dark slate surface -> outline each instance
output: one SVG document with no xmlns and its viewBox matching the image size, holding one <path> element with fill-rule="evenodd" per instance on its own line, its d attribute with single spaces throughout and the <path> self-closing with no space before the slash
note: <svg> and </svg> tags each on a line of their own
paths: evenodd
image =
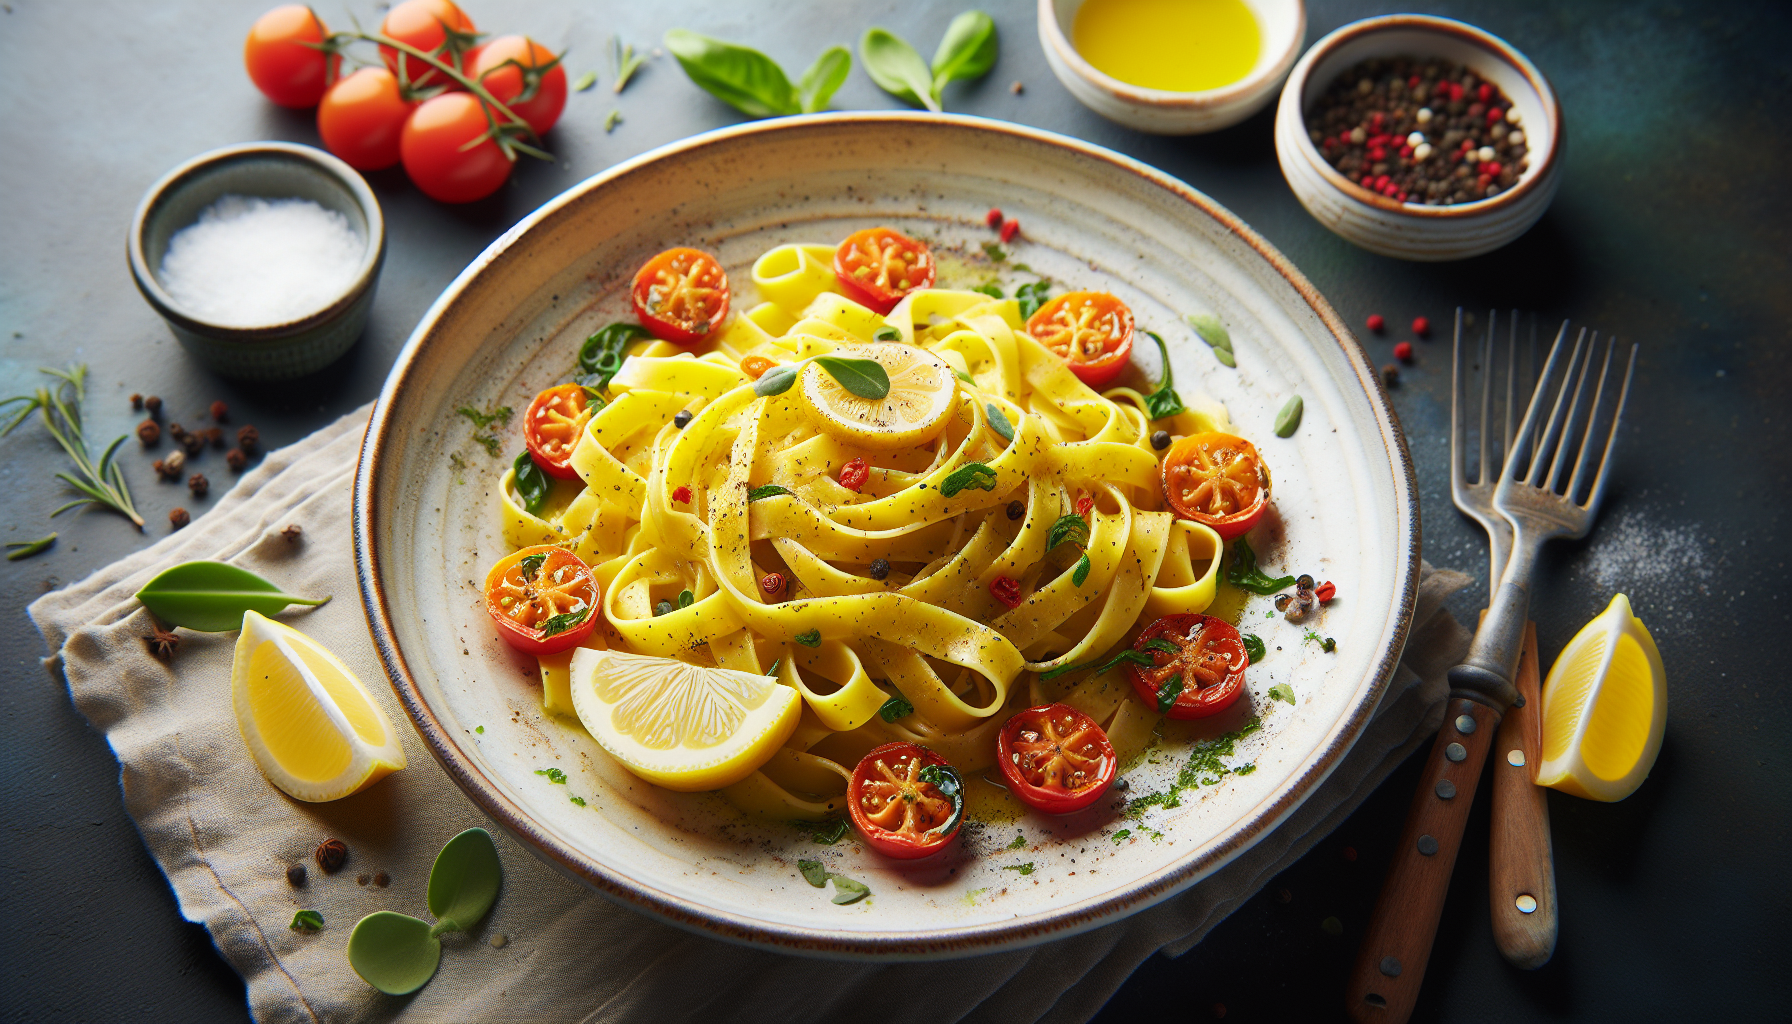
<svg viewBox="0 0 1792 1024">
<path fill-rule="evenodd" d="M 985 82 L 950 89 L 948 108 L 1042 126 L 1115 148 L 1179 175 L 1239 214 L 1290 256 L 1354 325 L 1376 311 L 1398 326 L 1421 314 L 1442 325 L 1453 307 L 1523 306 L 1551 323 L 1567 315 L 1644 344 L 1632 417 L 1607 514 L 1592 542 L 1560 546 L 1547 557 L 1535 614 L 1546 663 L 1615 590 L 1626 590 L 1658 639 L 1670 677 L 1670 726 L 1654 776 L 1630 801 L 1607 806 L 1551 795 L 1563 923 L 1555 962 L 1529 975 L 1505 966 L 1491 944 L 1486 903 L 1486 802 L 1472 820 L 1416 1020 L 1764 1019 L 1785 1014 L 1789 713 L 1782 644 L 1792 612 L 1783 590 L 1787 557 L 1792 223 L 1786 198 L 1792 73 L 1784 5 L 1464 2 L 1423 6 L 1483 26 L 1520 46 L 1552 78 L 1567 111 L 1571 152 L 1562 192 L 1538 227 L 1504 251 L 1458 264 L 1414 265 L 1372 256 L 1327 233 L 1298 206 L 1275 168 L 1269 112 L 1213 137 L 1152 138 L 1114 126 L 1077 105 L 1050 75 L 1036 41 L 1032 3 L 990 2 L 1004 35 L 1002 61 Z M 257 138 L 317 142 L 310 116 L 272 108 L 249 85 L 239 62 L 243 32 L 269 1 L 154 4 L 9 0 L 0 9 L 0 370 L 8 395 L 36 386 L 35 366 L 79 359 L 95 367 L 88 412 L 95 438 L 131 430 L 129 392 L 160 393 L 178 419 L 221 397 L 273 447 L 290 442 L 375 395 L 392 358 L 431 299 L 499 232 L 555 193 L 621 159 L 737 118 L 689 84 L 669 57 L 652 62 L 620 99 L 607 91 L 610 34 L 644 45 L 678 25 L 757 45 L 793 68 L 875 21 L 931 47 L 959 5 L 908 2 L 652 5 L 468 2 L 480 25 L 570 47 L 569 67 L 604 71 L 598 91 L 576 95 L 549 142 L 560 163 L 523 167 L 497 197 L 460 209 L 432 204 L 393 171 L 371 176 L 389 220 L 389 256 L 367 336 L 335 369 L 300 388 L 250 388 L 218 379 L 188 359 L 132 287 L 122 254 L 124 227 L 142 191 L 172 165 L 209 148 Z M 43 648 L 22 615 L 25 603 L 150 542 L 107 513 L 63 517 L 53 553 L 0 566 L 4 713 L 0 1019 L 243 1019 L 243 987 L 198 926 L 185 923 L 122 809 L 116 765 L 105 745 L 37 665 Z M 1101 1020 L 1232 1015 L 1239 1019 L 1332 1019 L 1419 766 L 1413 760 L 1336 833 L 1179 961 L 1150 960 L 1109 1004 Z M 1448 346 L 1430 341 L 1393 397 L 1419 466 L 1426 557 L 1485 576 L 1482 539 L 1450 506 L 1447 489 Z M 0 443 L 0 537 L 38 537 L 61 496 L 53 442 L 33 426 Z M 155 536 L 185 492 L 154 482 L 145 458 L 129 453 L 128 473 Z M 1381 9 L 1362 3 L 1314 3 L 1308 39 Z M 833 106 L 877 110 L 894 105 L 857 69 Z M 1362 340 L 1379 364 L 1398 332 Z M 625 118 L 611 135 L 600 127 L 612 107 Z M 1338 939 L 1319 927 L 1331 915 L 1344 924 Z M 200 468 L 225 478 L 215 453 Z"/>
</svg>

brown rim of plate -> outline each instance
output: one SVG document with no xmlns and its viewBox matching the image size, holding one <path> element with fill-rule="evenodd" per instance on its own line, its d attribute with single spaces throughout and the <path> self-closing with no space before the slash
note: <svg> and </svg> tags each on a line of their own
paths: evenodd
<svg viewBox="0 0 1792 1024">
<path fill-rule="evenodd" d="M 1150 89 L 1121 81 L 1096 68 L 1080 55 L 1065 35 L 1054 10 L 1047 14 L 1053 0 L 1039 0 L 1040 17 L 1048 22 L 1051 45 L 1065 62 L 1080 76 L 1127 101 L 1151 107 L 1179 109 L 1198 109 L 1225 105 L 1246 98 L 1266 81 L 1286 72 L 1298 62 L 1308 20 L 1304 0 L 1299 5 L 1300 16 L 1292 45 L 1271 64 L 1231 84 L 1213 89 L 1187 92 Z"/>
<path fill-rule="evenodd" d="M 1498 37 L 1469 24 L 1452 19 L 1422 15 L 1389 15 L 1361 20 L 1342 27 L 1315 44 L 1308 54 L 1313 68 L 1346 42 L 1389 29 L 1423 30 L 1459 37 L 1502 61 L 1526 79 L 1541 100 L 1552 129 L 1550 146 L 1538 164 L 1529 170 L 1513 188 L 1491 198 L 1466 203 L 1440 206 L 1403 203 L 1366 189 L 1341 173 L 1318 151 L 1306 129 L 1304 104 L 1299 107 L 1302 129 L 1299 133 L 1303 154 L 1314 163 L 1322 177 L 1350 199 L 1378 209 L 1407 216 L 1443 219 L 1476 216 L 1515 202 L 1543 181 L 1560 155 L 1565 139 L 1563 114 L 1558 97 L 1539 69 L 1522 53 Z M 1307 74 L 1298 68 L 1283 88 L 1304 90 Z M 1300 104 L 1299 90 L 1294 99 Z"/>
<path fill-rule="evenodd" d="M 1364 730 L 1395 669 L 1409 629 L 1417 589 L 1419 556 L 1418 495 L 1411 456 L 1374 367 L 1336 312 L 1288 260 L 1238 218 L 1186 184 L 1143 163 L 1101 147 L 1030 127 L 969 116 L 892 111 L 809 115 L 738 124 L 672 143 L 617 165 L 549 201 L 500 236 L 456 278 L 425 314 L 396 360 L 373 411 L 358 460 L 353 493 L 353 538 L 357 578 L 374 643 L 394 690 L 439 765 L 482 811 L 514 833 L 563 874 L 579 879 L 611 899 L 689 930 L 736 942 L 831 958 L 943 959 L 980 954 L 1062 938 L 1111 922 L 1172 896 L 1242 854 L 1292 814 L 1341 761 Z M 872 935 L 840 930 L 776 925 L 717 909 L 647 886 L 595 863 L 547 834 L 466 757 L 424 700 L 395 639 L 379 573 L 380 553 L 374 545 L 372 481 L 378 477 L 391 409 L 428 334 L 478 273 L 510 256 L 513 243 L 578 198 L 679 153 L 774 133 L 827 132 L 839 125 L 866 123 L 913 129 L 993 132 L 1072 151 L 1173 193 L 1222 224 L 1274 267 L 1329 329 L 1373 408 L 1395 476 L 1397 548 L 1403 548 L 1395 629 L 1382 646 L 1369 693 L 1346 718 L 1334 724 L 1331 743 L 1302 774 L 1244 816 L 1245 829 L 1194 858 L 1106 896 L 1019 921 L 957 928 Z"/>
</svg>

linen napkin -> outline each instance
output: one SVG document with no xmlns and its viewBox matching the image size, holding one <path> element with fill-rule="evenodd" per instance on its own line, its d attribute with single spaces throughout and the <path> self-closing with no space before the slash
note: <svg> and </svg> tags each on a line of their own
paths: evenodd
<svg viewBox="0 0 1792 1024">
<path fill-rule="evenodd" d="M 1414 627 L 1396 677 L 1368 729 L 1338 769 L 1285 824 L 1225 868 L 1172 900 L 1097 930 L 1029 949 L 924 965 L 827 962 L 741 947 L 672 927 L 614 904 L 550 870 L 488 819 L 440 772 L 385 684 L 358 600 L 349 531 L 351 477 L 370 409 L 363 408 L 264 460 L 195 524 L 29 607 L 51 653 L 44 663 L 119 757 L 125 806 L 173 888 L 185 918 L 205 924 L 220 952 L 244 976 L 253 1017 L 264 1022 L 491 1020 L 639 1022 L 703 1018 L 709 1020 L 1082 1021 L 1093 1015 L 1146 957 L 1160 950 L 1177 956 L 1338 825 L 1438 725 L 1448 669 L 1466 652 L 1469 635 L 1441 605 L 1470 580 L 1460 573 L 1424 567 Z M 244 749 L 231 708 L 228 678 L 236 635 L 187 633 L 169 665 L 148 656 L 149 615 L 131 596 L 153 575 L 178 562 L 202 558 L 229 561 L 264 575 L 294 593 L 335 597 L 321 608 L 281 616 L 344 658 L 398 725 L 410 766 L 358 795 L 324 805 L 294 802 L 268 784 Z M 344 957 L 348 934 L 360 916 L 382 908 L 421 917 L 432 858 L 446 840 L 472 825 L 489 827 L 506 871 L 498 902 L 473 935 L 447 935 L 440 969 L 432 983 L 410 997 L 387 997 L 358 980 Z M 343 870 L 326 876 L 311 859 L 318 841 L 342 839 L 351 851 Z M 305 936 L 287 927 L 299 908 L 321 912 L 325 929 Z M 307 863 L 310 879 L 295 889 L 284 874 L 289 863 Z M 890 1000 L 888 993 L 925 989 L 927 1001 Z"/>
</svg>

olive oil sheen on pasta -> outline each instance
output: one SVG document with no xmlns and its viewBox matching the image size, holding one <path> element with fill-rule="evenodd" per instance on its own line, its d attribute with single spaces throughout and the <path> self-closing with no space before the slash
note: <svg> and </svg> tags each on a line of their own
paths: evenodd
<svg viewBox="0 0 1792 1024">
<path fill-rule="evenodd" d="M 1080 55 L 1101 72 L 1128 84 L 1162 91 L 1189 92 L 1219 88 L 1243 79 L 1256 63 L 1261 49 L 1261 31 L 1243 0 L 1086 0 L 1074 15 L 1073 44 Z"/>
</svg>

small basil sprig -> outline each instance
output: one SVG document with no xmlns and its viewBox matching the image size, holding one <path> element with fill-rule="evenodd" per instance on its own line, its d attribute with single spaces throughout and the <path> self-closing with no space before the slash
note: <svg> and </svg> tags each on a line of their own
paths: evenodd
<svg viewBox="0 0 1792 1024">
<path fill-rule="evenodd" d="M 296 912 L 289 926 L 292 931 L 303 933 L 312 933 L 323 929 L 325 925 L 324 919 L 318 911 L 306 909 Z"/>
<path fill-rule="evenodd" d="M 1014 294 L 1019 307 L 1019 315 L 1022 320 L 1028 319 L 1041 307 L 1050 300 L 1050 284 L 1046 279 L 1018 286 Z"/>
<path fill-rule="evenodd" d="M 1047 550 L 1049 551 L 1066 542 L 1087 545 L 1090 535 L 1089 525 L 1080 515 L 1068 514 L 1055 521 L 1048 531 Z"/>
<path fill-rule="evenodd" d="M 1294 584 L 1295 576 L 1270 577 L 1258 569 L 1255 555 L 1246 538 L 1241 536 L 1235 541 L 1232 560 L 1226 571 L 1226 579 L 1229 584 L 1261 595 L 1272 595 Z"/>
<path fill-rule="evenodd" d="M 461 832 L 446 844 L 433 865 L 427 888 L 427 909 L 438 921 L 432 926 L 418 918 L 382 910 L 360 919 L 350 936 L 346 953 L 353 969 L 365 982 L 390 995 L 407 995 L 430 981 L 440 964 L 441 952 L 440 934 L 453 931 L 468 932 L 484 917 L 494 902 L 502 880 L 502 865 L 490 834 L 478 827 Z"/>
<path fill-rule="evenodd" d="M 930 830 L 926 834 L 950 835 L 958 826 L 963 816 L 964 802 L 961 777 L 955 768 L 949 765 L 930 765 L 922 768 L 918 775 L 919 781 L 931 784 L 943 795 L 952 800 L 953 812 L 946 822 Z"/>
<path fill-rule="evenodd" d="M 747 496 L 749 502 L 760 500 L 770 497 L 793 494 L 790 490 L 779 485 L 769 484 L 749 490 Z"/>
<path fill-rule="evenodd" d="M 994 21 L 984 12 L 972 10 L 959 14 L 949 26 L 937 49 L 930 68 L 908 42 L 882 28 L 869 28 L 860 40 L 860 54 L 868 72 L 879 87 L 910 104 L 937 112 L 941 110 L 943 89 L 949 82 L 980 78 L 991 70 L 999 53 L 999 39 Z"/>
<path fill-rule="evenodd" d="M 898 691 L 894 696 L 888 699 L 879 709 L 879 717 L 886 722 L 894 722 L 914 713 L 914 705 Z"/>
<path fill-rule="evenodd" d="M 161 622 L 202 632 L 222 632 L 241 628 L 245 612 L 252 610 L 271 617 L 291 604 L 314 606 L 325 604 L 330 598 L 315 599 L 284 593 L 278 586 L 254 573 L 236 566 L 214 561 L 191 561 L 174 566 L 152 578 L 135 596 Z"/>
<path fill-rule="evenodd" d="M 528 451 L 524 449 L 513 462 L 514 486 L 527 512 L 537 516 L 545 506 L 549 496 L 550 480 L 547 475 L 533 460 Z"/>
<path fill-rule="evenodd" d="M 1153 420 L 1162 419 L 1185 412 L 1185 406 L 1173 386 L 1173 370 L 1166 344 L 1163 338 L 1154 332 L 1144 332 L 1155 341 L 1160 350 L 1163 372 L 1162 380 L 1158 389 L 1146 397 L 1146 407 L 1149 418 Z"/>
<path fill-rule="evenodd" d="M 848 825 L 846 818 L 834 818 L 822 823 L 813 829 L 811 836 L 813 842 L 822 845 L 833 845 L 843 838 L 847 831 Z"/>
<path fill-rule="evenodd" d="M 1013 442 L 1015 435 L 1015 429 L 1001 409 L 993 403 L 986 403 L 986 412 L 989 426 L 1008 441 Z"/>
<path fill-rule="evenodd" d="M 664 35 L 664 42 L 690 78 L 699 87 L 751 117 L 765 117 L 813 112 L 823 109 L 846 78 L 851 68 L 851 55 L 844 47 L 834 46 L 823 52 L 793 86 L 783 69 L 769 57 L 757 50 L 680 29 L 671 29 Z"/>
<path fill-rule="evenodd" d="M 817 888 L 823 888 L 831 878 L 835 884 L 835 894 L 830 901 L 839 905 L 851 904 L 870 895 L 870 890 L 865 884 L 845 876 L 827 871 L 823 863 L 815 860 L 799 859 L 798 864 L 799 871 L 807 882 Z M 844 828 L 844 820 L 839 822 Z"/>
<path fill-rule="evenodd" d="M 950 498 L 968 488 L 978 488 L 987 492 L 995 489 L 998 474 L 996 470 L 982 463 L 971 462 L 950 473 L 941 483 L 939 489 L 943 496 Z"/>
<path fill-rule="evenodd" d="M 532 582 L 536 577 L 547 556 L 546 551 L 526 556 L 519 561 L 518 567 L 525 582 Z"/>
<path fill-rule="evenodd" d="M 755 394 L 764 397 L 782 394 L 794 385 L 803 367 L 810 362 L 814 362 L 828 372 L 843 387 L 856 396 L 872 400 L 880 400 L 888 395 L 890 388 L 888 373 L 882 365 L 875 360 L 857 357 L 822 355 L 767 370 L 754 385 Z"/>
<path fill-rule="evenodd" d="M 1267 695 L 1272 699 L 1281 700 L 1292 705 L 1297 705 L 1297 700 L 1292 687 L 1285 683 L 1278 683 L 1270 687 Z"/>
<path fill-rule="evenodd" d="M 1184 684 L 1182 676 L 1178 673 L 1170 677 L 1165 683 L 1161 685 L 1157 693 L 1157 708 L 1161 714 L 1167 714 L 1174 705 L 1178 697 L 1184 691 Z"/>
<path fill-rule="evenodd" d="M 1129 648 L 1119 652 L 1106 662 L 1094 662 L 1066 665 L 1044 671 L 1039 674 L 1040 681 L 1046 681 L 1073 672 L 1092 669 L 1098 673 L 1105 672 L 1124 662 L 1148 666 L 1153 664 L 1152 656 L 1144 651 Z M 1169 642 L 1154 638 L 1145 644 L 1146 650 L 1160 650 L 1173 654 L 1179 653 L 1179 649 Z"/>
<path fill-rule="evenodd" d="M 1266 656 L 1266 647 L 1262 639 L 1255 634 L 1245 633 L 1241 638 L 1243 645 L 1249 659 L 1249 663 L 1254 665 L 1262 661 Z"/>
<path fill-rule="evenodd" d="M 804 633 L 798 634 L 792 638 L 797 643 L 810 648 L 816 648 L 820 646 L 822 638 L 819 628 L 815 628 Z"/>
<path fill-rule="evenodd" d="M 551 637 L 582 624 L 589 617 L 591 610 L 590 606 L 580 609 L 558 614 L 547 619 L 542 625 L 542 640 Z"/>
<path fill-rule="evenodd" d="M 1089 577 L 1092 567 L 1092 563 L 1089 555 L 1085 552 L 1076 564 L 1072 572 L 1072 580 L 1073 586 L 1080 588 Z"/>
<path fill-rule="evenodd" d="M 594 396 L 602 394 L 621 367 L 628 346 L 634 342 L 652 336 L 648 330 L 638 324 L 620 322 L 609 325 L 590 335 L 580 349 L 578 381 Z"/>
</svg>

